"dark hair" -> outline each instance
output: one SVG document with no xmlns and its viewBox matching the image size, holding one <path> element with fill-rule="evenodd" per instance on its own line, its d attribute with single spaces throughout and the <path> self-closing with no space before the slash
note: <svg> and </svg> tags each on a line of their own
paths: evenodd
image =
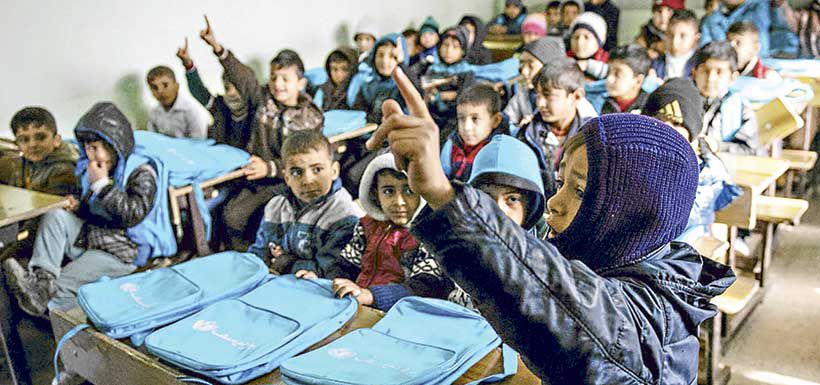
<svg viewBox="0 0 820 385">
<path fill-rule="evenodd" d="M 325 137 L 321 131 L 315 130 L 301 130 L 290 133 L 283 143 L 281 149 L 282 159 L 287 160 L 291 155 L 304 154 L 312 150 L 322 151 L 326 151 L 328 155 L 332 157 L 331 146 L 329 140 Z"/>
<path fill-rule="evenodd" d="M 546 9 L 552 9 L 556 8 L 560 9 L 561 7 L 561 1 L 555 0 L 553 1 L 551 1 L 547 4 Z"/>
<path fill-rule="evenodd" d="M 684 22 L 688 22 L 694 25 L 695 29 L 698 29 L 699 25 L 698 19 L 694 12 L 688 9 L 682 9 L 678 10 L 674 10 L 668 24 L 670 26 L 674 23 Z"/>
<path fill-rule="evenodd" d="M 31 107 L 26 107 L 15 113 L 11 120 L 10 124 L 13 134 L 16 136 L 19 129 L 27 127 L 32 125 L 36 127 L 44 126 L 53 134 L 57 134 L 57 129 L 55 120 L 52 114 L 47 110 L 41 107 L 29 106 Z"/>
<path fill-rule="evenodd" d="M 579 9 L 580 12 L 581 7 L 577 2 L 573 1 L 565 1 L 561 6 L 561 10 L 562 10 L 568 6 L 573 6 Z"/>
<path fill-rule="evenodd" d="M 165 66 L 157 66 L 151 69 L 150 69 L 145 79 L 149 82 L 156 78 L 164 76 L 168 77 L 176 82 L 175 74 L 169 67 Z"/>
<path fill-rule="evenodd" d="M 412 28 L 408 28 L 402 32 L 403 37 L 407 40 L 411 40 L 416 44 L 414 45 L 419 45 L 420 43 L 420 36 L 419 31 L 416 30 Z"/>
<path fill-rule="evenodd" d="M 739 21 L 732 24 L 729 28 L 727 32 L 727 36 L 735 34 L 736 35 L 742 35 L 751 33 L 759 37 L 759 30 L 755 24 L 750 21 Z"/>
<path fill-rule="evenodd" d="M 635 44 L 629 44 L 627 45 L 618 47 L 610 52 L 609 61 L 610 64 L 615 61 L 619 61 L 625 64 L 637 75 L 647 75 L 651 66 L 652 62 L 648 55 L 647 49 Z"/>
<path fill-rule="evenodd" d="M 283 49 L 271 60 L 270 64 L 271 68 L 276 69 L 286 68 L 291 67 L 296 67 L 299 78 L 303 77 L 305 72 L 304 65 L 301 59 L 298 54 L 294 51 L 290 49 Z"/>
<path fill-rule="evenodd" d="M 578 89 L 584 89 L 585 81 L 584 75 L 574 60 L 569 58 L 556 58 L 558 59 L 546 63 L 536 76 L 533 82 L 536 86 L 542 89 L 549 88 L 563 89 L 569 93 L 573 92 Z"/>
<path fill-rule="evenodd" d="M 373 183 L 371 184 L 369 193 L 371 197 L 376 197 L 375 202 L 376 206 L 382 209 L 382 208 L 378 199 L 378 182 L 379 178 L 385 175 L 389 175 L 397 179 L 402 180 L 406 180 L 407 176 L 402 172 L 395 169 L 389 168 L 383 168 L 376 173 L 373 180 Z"/>
<path fill-rule="evenodd" d="M 488 111 L 491 116 L 499 112 L 501 103 L 499 95 L 491 86 L 479 83 L 471 86 L 460 92 L 457 98 L 457 105 L 467 104 L 486 105 Z"/>
<path fill-rule="evenodd" d="M 700 48 L 695 54 L 695 69 L 710 59 L 714 59 L 722 61 L 728 61 L 732 71 L 737 71 L 738 67 L 738 63 L 736 51 L 730 43 L 726 41 L 713 41 Z"/>
</svg>

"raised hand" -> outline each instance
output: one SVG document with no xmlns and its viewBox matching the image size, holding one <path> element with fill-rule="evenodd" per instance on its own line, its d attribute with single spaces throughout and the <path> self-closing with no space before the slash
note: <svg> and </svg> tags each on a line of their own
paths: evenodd
<svg viewBox="0 0 820 385">
<path fill-rule="evenodd" d="M 184 41 L 184 46 L 178 49 L 176 56 L 181 60 L 183 65 L 187 68 L 193 67 L 193 63 L 191 58 L 188 52 L 188 41 L 187 36 Z"/>
<path fill-rule="evenodd" d="M 367 143 L 368 150 L 376 150 L 386 139 L 396 159 L 397 166 L 408 173 L 408 179 L 411 189 L 425 198 L 430 206 L 435 209 L 450 201 L 454 195 L 453 188 L 443 171 L 439 156 L 439 129 L 433 120 L 422 97 L 401 69 L 397 67 L 392 76 L 409 110 L 409 115 L 404 114 L 396 100 L 386 100 L 382 106 L 383 116 L 382 123 Z"/>
<path fill-rule="evenodd" d="M 205 22 L 207 27 L 200 32 L 200 36 L 208 45 L 212 47 L 214 53 L 218 54 L 222 53 L 223 49 L 220 43 L 216 39 L 208 18 L 207 15 L 204 15 Z"/>
</svg>

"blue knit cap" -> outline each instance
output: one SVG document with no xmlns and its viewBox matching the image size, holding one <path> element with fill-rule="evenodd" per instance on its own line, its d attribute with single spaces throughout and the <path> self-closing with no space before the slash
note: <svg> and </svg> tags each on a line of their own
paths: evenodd
<svg viewBox="0 0 820 385">
<path fill-rule="evenodd" d="M 551 240 L 566 258 L 580 260 L 596 272 L 637 262 L 653 251 L 675 239 L 684 230 L 693 204 L 698 183 L 698 163 L 693 150 L 683 137 L 672 128 L 658 120 L 640 115 L 623 113 L 605 115 L 590 120 L 581 128 L 588 157 L 587 184 L 577 215 L 566 230 Z"/>
</svg>

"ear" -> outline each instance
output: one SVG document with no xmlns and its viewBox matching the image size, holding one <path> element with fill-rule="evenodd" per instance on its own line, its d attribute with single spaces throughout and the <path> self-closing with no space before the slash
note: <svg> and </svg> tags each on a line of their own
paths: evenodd
<svg viewBox="0 0 820 385">
<path fill-rule="evenodd" d="M 580 102 L 584 97 L 585 99 L 585 88 L 581 87 L 572 92 L 570 95 L 574 102 L 576 103 Z"/>
<path fill-rule="evenodd" d="M 739 71 L 734 71 L 732 74 L 731 79 L 733 83 L 740 75 Z"/>
<path fill-rule="evenodd" d="M 498 112 L 492 115 L 491 119 L 492 129 L 494 129 L 502 122 L 503 118 L 502 112 Z"/>
<path fill-rule="evenodd" d="M 298 88 L 300 91 L 304 91 L 306 89 L 307 85 L 307 78 L 303 76 L 298 80 Z"/>
<path fill-rule="evenodd" d="M 638 81 L 637 83 L 639 87 L 642 86 L 643 83 L 647 75 L 642 74 L 638 74 L 636 77 L 636 78 Z"/>
<path fill-rule="evenodd" d="M 60 134 L 58 133 L 56 134 L 55 134 L 53 139 L 55 148 L 61 144 L 62 140 L 62 138 Z"/>
<path fill-rule="evenodd" d="M 331 165 L 332 173 L 333 178 L 334 180 L 338 178 L 340 174 L 340 164 L 339 162 L 334 160 Z"/>
</svg>

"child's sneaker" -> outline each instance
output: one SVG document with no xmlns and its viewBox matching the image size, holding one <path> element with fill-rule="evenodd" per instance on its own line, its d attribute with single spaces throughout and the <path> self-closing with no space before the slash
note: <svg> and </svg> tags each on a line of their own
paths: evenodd
<svg viewBox="0 0 820 385">
<path fill-rule="evenodd" d="M 20 307 L 24 311 L 28 314 L 37 317 L 44 317 L 46 313 L 48 303 L 55 291 L 54 283 L 55 277 L 46 271 L 39 269 L 33 273 L 29 272 L 15 258 L 8 258 L 3 262 L 3 266 L 9 286 L 14 293 Z"/>
</svg>

